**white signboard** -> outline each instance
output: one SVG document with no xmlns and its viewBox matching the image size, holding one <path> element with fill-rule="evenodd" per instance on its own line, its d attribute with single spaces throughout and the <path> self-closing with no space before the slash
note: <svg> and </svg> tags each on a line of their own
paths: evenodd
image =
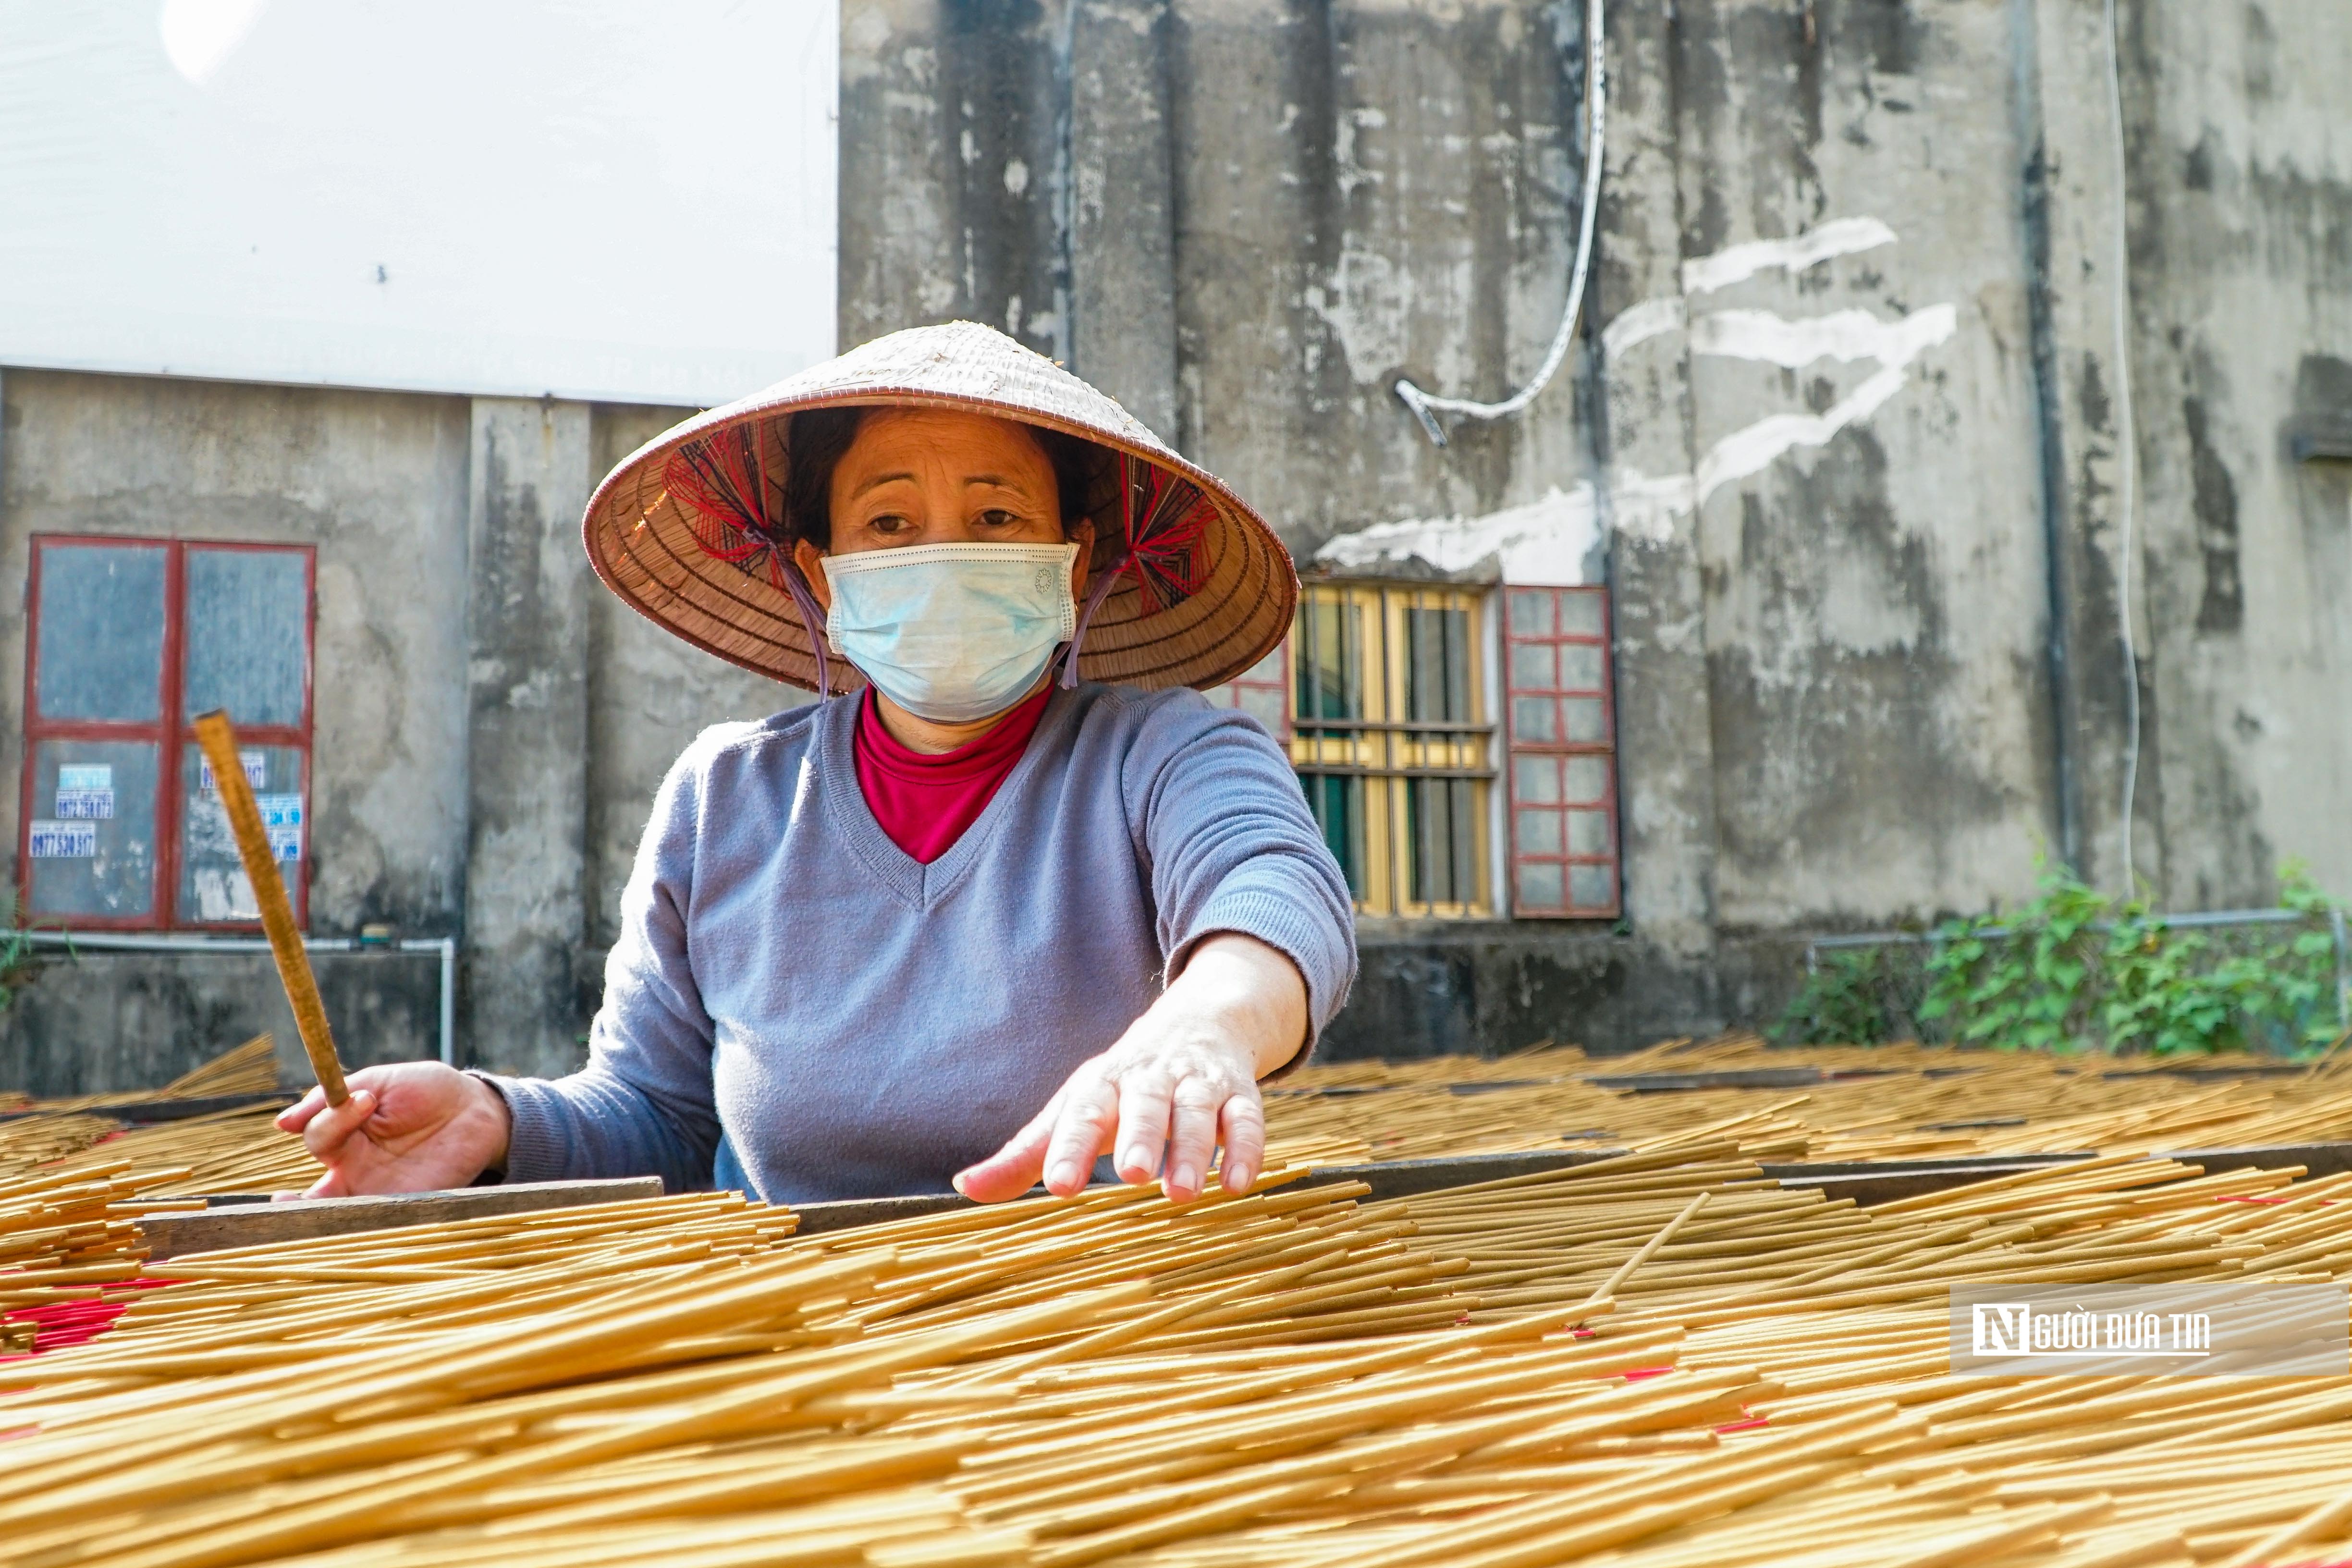
<svg viewBox="0 0 2352 1568">
<path fill-rule="evenodd" d="M 0 0 L 0 363 L 257 381 L 704 405 L 752 391 L 835 352 L 837 0 L 559 0 L 539 5 L 351 0 Z"/>
<path fill-rule="evenodd" d="M 91 821 L 65 821 L 51 819 L 34 819 L 29 826 L 29 854 L 32 858 L 90 858 L 96 855 L 96 824 Z"/>
<path fill-rule="evenodd" d="M 110 764 L 61 764 L 58 770 L 54 816 L 60 819 L 110 820 L 114 815 L 114 797 Z"/>
<path fill-rule="evenodd" d="M 299 860 L 303 821 L 302 798 L 299 794 L 263 794 L 256 795 L 256 804 L 262 817 L 274 860 Z"/>
</svg>

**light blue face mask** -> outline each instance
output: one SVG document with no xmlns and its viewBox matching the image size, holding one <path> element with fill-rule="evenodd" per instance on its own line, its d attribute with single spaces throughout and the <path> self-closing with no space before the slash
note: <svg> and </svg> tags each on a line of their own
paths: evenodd
<svg viewBox="0 0 2352 1568">
<path fill-rule="evenodd" d="M 940 722 L 963 722 L 996 715 L 1020 700 L 1043 675 L 1057 647 L 1076 637 L 1076 609 L 1069 586 L 1077 544 L 945 543 L 829 555 L 824 564 L 833 600 L 824 627 L 833 644 L 897 704 L 919 717 Z"/>
</svg>

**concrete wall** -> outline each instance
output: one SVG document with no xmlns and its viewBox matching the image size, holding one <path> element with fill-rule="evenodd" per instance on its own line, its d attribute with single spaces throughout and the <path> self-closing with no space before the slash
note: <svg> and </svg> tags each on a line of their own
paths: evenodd
<svg viewBox="0 0 2352 1568">
<path fill-rule="evenodd" d="M 2264 897 L 2280 857 L 2306 856 L 2326 886 L 2352 886 L 2352 469 L 2340 438 L 2352 414 L 2352 148 L 2344 134 L 2352 37 L 2343 8 L 2316 0 L 2264 0 L 2257 5 L 2137 7 L 2126 40 L 2127 132 L 2135 163 L 2131 257 L 2133 385 L 2146 511 L 2140 599 L 2153 724 L 2141 763 L 2154 782 L 2138 867 L 2182 906 L 2233 903 Z M 2338 461 L 2298 460 L 2294 439 L 2319 426 L 2338 432 Z"/>
<path fill-rule="evenodd" d="M 314 936 L 345 936 L 380 921 L 410 936 L 464 936 L 458 1052 L 467 1060 L 557 1073 L 579 1060 L 622 886 L 659 777 L 694 733 L 710 722 L 763 715 L 800 696 L 669 639 L 595 587 L 578 543 L 578 514 L 596 479 L 683 411 L 9 371 L 0 383 L 0 575 L 22 584 L 37 531 L 312 543 L 318 547 L 310 925 Z M 87 953 L 46 963 L 0 1023 L 0 1085 L 58 1094 L 156 1084 L 264 1028 L 277 1032 L 290 1080 L 303 1076 L 289 1017 L 266 956 Z M 347 1063 L 427 1057 L 438 1050 L 438 966 L 433 955 L 318 954 L 315 962 Z M 13 782 L 21 765 L 26 607 L 22 591 L 0 597 L 0 773 Z M 14 887 L 18 791 L 0 790 L 0 858 Z"/>
<path fill-rule="evenodd" d="M 318 544 L 310 902 L 313 931 L 349 933 L 366 921 L 391 921 L 411 935 L 454 935 L 460 927 L 466 855 L 465 645 L 457 636 L 466 599 L 467 403 L 462 399 L 14 371 L 0 376 L 0 579 L 25 584 L 32 534 L 47 531 Z M 295 1039 L 265 959 L 85 954 L 78 963 L 52 963 L 0 1021 L 0 1082 L 61 1092 L 156 1084 L 266 1027 Z M 339 1004 L 350 1060 L 430 1054 L 437 1047 L 437 971 L 432 959 L 321 960 L 322 984 Z M 0 855 L 15 889 L 27 610 L 21 587 L 0 604 Z"/>
<path fill-rule="evenodd" d="M 0 1085 L 41 1097 L 152 1089 L 169 1082 L 211 1057 L 265 1030 L 275 1037 L 280 1080 L 287 1085 L 308 1085 L 310 1072 L 268 952 L 163 953 L 84 951 L 73 958 L 46 957 L 0 1020 Z M 437 953 L 316 953 L 312 962 L 342 1062 L 349 1068 L 434 1057 L 438 1047 L 439 966 Z"/>
<path fill-rule="evenodd" d="M 318 544 L 311 910 L 314 930 L 347 932 L 364 921 L 392 921 L 415 935 L 452 934 L 459 928 L 466 857 L 466 647 L 460 636 L 467 594 L 467 403 L 463 399 L 9 370 L 0 382 L 0 579 L 17 586 L 0 600 L 0 852 L 15 887 L 25 684 L 26 584 L 31 535 L 43 531 Z"/>
<path fill-rule="evenodd" d="M 1349 542 L 1368 526 L 1411 518 L 1465 538 L 1511 507 L 1541 502 L 1558 557 L 1610 582 L 1616 616 L 1627 918 L 1620 928 L 1365 926 L 1366 984 L 1333 1037 L 1339 1051 L 1514 1046 L 1547 1035 L 1628 1043 L 1771 1014 L 1791 980 L 1791 935 L 1976 911 L 2030 892 L 2038 854 L 2116 889 L 2135 876 L 2175 909 L 2265 903 L 2289 855 L 2352 893 L 2352 493 L 2344 463 L 2295 461 L 2293 434 L 2352 417 L 2352 175 L 2333 107 L 2352 51 L 2329 0 L 2127 6 L 2120 70 L 2127 151 L 2128 278 L 2117 268 L 2114 134 L 2097 0 L 1688 0 L 1609 7 L 1610 109 L 1593 295 L 1561 380 L 1521 418 L 1423 439 L 1390 388 L 1401 374 L 1433 391 L 1497 397 L 1542 354 L 1563 299 L 1579 216 L 1582 6 L 1538 0 L 1088 0 L 1069 5 L 855 0 L 845 9 L 841 338 L 972 315 L 1004 327 L 1137 405 L 1266 510 L 1310 567 L 1316 555 L 1427 574 L 1427 561 L 1369 559 Z M 2117 606 L 2126 602 L 2119 448 L 2124 386 L 2138 419 L 2127 667 Z M 2122 801 L 2135 684 L 2140 713 L 2131 867 L 2124 865 Z M 2127 283 L 2128 372 L 2109 327 Z M 1165 276 L 1173 320 L 1163 325 L 1153 280 Z"/>
</svg>

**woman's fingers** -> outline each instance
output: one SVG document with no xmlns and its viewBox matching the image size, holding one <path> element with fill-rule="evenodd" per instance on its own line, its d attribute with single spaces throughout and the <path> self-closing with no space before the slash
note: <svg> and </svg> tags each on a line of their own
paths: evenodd
<svg viewBox="0 0 2352 1568">
<path fill-rule="evenodd" d="M 314 1086 L 294 1105 L 282 1111 L 275 1120 L 275 1124 L 280 1131 L 300 1134 L 310 1122 L 327 1105 L 323 1090 Z"/>
<path fill-rule="evenodd" d="M 1096 1157 L 1111 1140 L 1119 1124 L 1121 1093 L 1091 1062 L 1080 1069 L 1065 1088 L 1063 1102 L 1045 1165 L 1044 1181 L 1049 1191 L 1058 1196 L 1069 1196 L 1085 1188 Z"/>
<path fill-rule="evenodd" d="M 1059 1092 L 995 1153 L 957 1173 L 951 1181 L 958 1193 L 977 1203 L 993 1203 L 1020 1195 L 1036 1183 L 1045 1164 L 1045 1155 L 1065 1095 Z"/>
<path fill-rule="evenodd" d="M 1232 1192 L 1247 1191 L 1264 1164 L 1265 1134 L 1262 1105 L 1246 1068 L 1226 1061 L 1223 1054 L 1162 1048 L 1156 1051 L 1118 1049 L 1081 1065 L 1044 1110 L 993 1154 L 956 1174 L 955 1190 L 976 1202 L 990 1203 L 1018 1196 L 1041 1179 L 1055 1195 L 1068 1196 L 1085 1188 L 1098 1153 L 1110 1150 L 1121 1178 L 1139 1184 L 1160 1174 L 1169 1198 L 1187 1203 L 1202 1195 L 1221 1140 L 1225 1145 L 1224 1184 Z"/>
<path fill-rule="evenodd" d="M 1265 1156 L 1265 1132 L 1262 1098 L 1254 1082 L 1246 1090 L 1227 1097 L 1219 1113 L 1225 1152 L 1222 1168 L 1223 1186 L 1228 1193 L 1237 1194 L 1249 1191 L 1262 1170 Z"/>
<path fill-rule="evenodd" d="M 324 1107 L 306 1119 L 300 1131 L 310 1153 L 324 1164 L 334 1166 L 347 1142 L 362 1128 L 377 1106 L 376 1095 L 367 1089 L 355 1088 L 344 1104 L 339 1107 Z"/>
<path fill-rule="evenodd" d="M 1164 1068 L 1150 1067 L 1129 1070 L 1119 1078 L 1116 1089 L 1116 1168 L 1122 1180 L 1138 1184 L 1150 1181 L 1161 1169 L 1161 1155 L 1168 1136 L 1175 1083 Z"/>
<path fill-rule="evenodd" d="M 1173 1121 L 1163 1185 L 1169 1198 L 1181 1204 L 1200 1196 L 1217 1140 L 1221 1109 L 1232 1096 L 1230 1089 L 1215 1080 L 1194 1075 L 1179 1081 L 1171 1098 Z"/>
</svg>

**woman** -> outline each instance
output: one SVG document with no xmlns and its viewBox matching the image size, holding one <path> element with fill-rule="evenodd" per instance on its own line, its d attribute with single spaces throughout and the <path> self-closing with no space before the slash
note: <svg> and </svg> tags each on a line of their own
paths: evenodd
<svg viewBox="0 0 2352 1568">
<path fill-rule="evenodd" d="M 818 691 L 820 702 L 702 734 L 663 783 L 627 889 L 585 1068 L 551 1082 L 406 1064 L 353 1073 L 349 1103 L 329 1110 L 316 1091 L 281 1118 L 329 1168 L 313 1195 L 459 1186 L 490 1171 L 518 1181 L 658 1173 L 673 1190 L 722 1184 L 785 1203 L 955 1189 L 979 1201 L 1081 1188 L 1107 1152 L 1118 1176 L 1197 1196 L 1221 1143 L 1223 1184 L 1246 1189 L 1264 1159 L 1259 1080 L 1296 1061 L 1343 1001 L 1356 966 L 1349 893 L 1278 747 L 1254 722 L 1185 689 L 1223 682 L 1271 652 L 1288 626 L 1297 589 L 1287 556 L 1262 520 L 1095 390 L 991 329 L 962 323 L 897 333 L 673 430 L 622 464 L 591 500 L 583 532 L 599 576 L 635 609 L 718 656 Z"/>
</svg>

